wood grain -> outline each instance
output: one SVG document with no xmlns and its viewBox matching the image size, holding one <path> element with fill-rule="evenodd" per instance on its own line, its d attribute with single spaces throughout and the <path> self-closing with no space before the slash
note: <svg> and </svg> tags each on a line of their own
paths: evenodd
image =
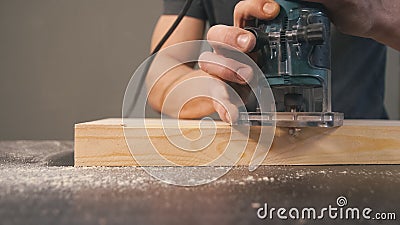
<svg viewBox="0 0 400 225">
<path fill-rule="evenodd" d="M 222 122 L 208 122 L 181 120 L 166 120 L 163 125 L 159 119 L 134 119 L 124 120 L 125 127 L 120 119 L 104 119 L 104 120 L 75 124 L 75 166 L 139 166 L 138 162 L 143 166 L 169 166 L 173 165 L 186 166 L 224 166 L 233 163 L 237 165 L 248 165 L 254 154 L 261 132 L 260 127 L 251 127 L 249 134 L 243 132 L 242 127 L 234 127 Z M 289 136 L 287 128 L 276 128 L 271 148 L 260 145 L 253 159 L 261 161 L 263 165 L 315 165 L 338 164 L 400 164 L 400 121 L 360 120 L 348 120 L 340 128 L 303 128 L 297 136 Z M 124 131 L 130 147 L 134 149 L 134 158 L 132 155 L 125 140 Z M 198 149 L 199 151 L 183 151 L 184 147 L 190 150 Z M 264 155 L 269 149 L 268 155 L 264 160 Z"/>
</svg>

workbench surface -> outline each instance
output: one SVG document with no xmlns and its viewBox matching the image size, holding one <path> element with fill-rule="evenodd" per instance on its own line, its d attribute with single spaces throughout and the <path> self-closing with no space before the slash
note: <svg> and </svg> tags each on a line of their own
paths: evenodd
<svg viewBox="0 0 400 225">
<path fill-rule="evenodd" d="M 69 141 L 2 141 L 0 145 L 0 224 L 175 224 L 347 224 L 376 224 L 377 220 L 350 220 L 340 219 L 332 220 L 328 218 L 321 220 L 280 220 L 275 216 L 273 220 L 257 218 L 257 209 L 267 203 L 269 207 L 303 208 L 308 207 L 322 208 L 330 205 L 338 207 L 336 201 L 339 196 L 345 196 L 349 207 L 371 208 L 376 212 L 396 212 L 396 221 L 380 221 L 380 224 L 400 224 L 400 165 L 296 166 L 263 166 L 250 173 L 247 167 L 236 167 L 226 175 L 212 183 L 196 187 L 179 187 L 166 184 L 153 178 L 140 168 L 128 167 L 73 168 L 73 143 Z M 190 174 L 198 172 L 202 168 L 188 167 L 187 173 L 178 175 L 183 179 L 190 179 Z M 160 168 L 173 172 L 174 168 Z"/>
</svg>

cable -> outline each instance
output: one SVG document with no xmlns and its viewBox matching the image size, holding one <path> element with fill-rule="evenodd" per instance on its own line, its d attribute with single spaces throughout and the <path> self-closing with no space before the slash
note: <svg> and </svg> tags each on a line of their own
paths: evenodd
<svg viewBox="0 0 400 225">
<path fill-rule="evenodd" d="M 185 4 L 183 8 L 179 14 L 177 18 L 166 34 L 165 34 L 156 47 L 152 52 L 152 54 L 157 53 L 165 43 L 172 34 L 188 11 L 193 1 L 194 0 L 186 0 Z"/>
<path fill-rule="evenodd" d="M 132 112 L 136 105 L 139 98 L 140 92 L 144 84 L 146 76 L 148 72 L 150 67 L 152 64 L 155 57 L 155 55 L 162 47 L 172 34 L 180 23 L 189 10 L 193 0 L 186 0 L 185 4 L 184 5 L 177 18 L 167 32 L 159 42 L 152 52 L 151 53 L 151 57 L 148 62 L 145 66 L 143 73 L 139 80 L 138 87 L 135 92 L 132 104 L 129 108 L 129 109 L 128 113 L 132 113 Z"/>
</svg>

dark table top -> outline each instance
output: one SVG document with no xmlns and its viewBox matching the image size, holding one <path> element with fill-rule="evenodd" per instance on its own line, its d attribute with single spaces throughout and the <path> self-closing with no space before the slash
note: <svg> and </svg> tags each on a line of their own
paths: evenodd
<svg viewBox="0 0 400 225">
<path fill-rule="evenodd" d="M 176 225 L 181 224 L 400 224 L 400 165 L 359 165 L 337 166 L 263 166 L 250 173 L 247 167 L 235 167 L 227 174 L 215 182 L 195 187 L 182 187 L 165 184 L 153 178 L 140 168 L 128 167 L 107 167 L 73 168 L 73 143 L 68 141 L 1 141 L 0 146 L 0 224 L 172 224 Z M 348 208 L 357 208 L 361 214 L 365 208 L 371 208 L 372 212 L 366 214 L 372 217 L 368 220 L 360 215 L 360 219 L 344 219 Z M 268 217 L 262 220 L 257 217 L 257 210 L 263 215 L 264 210 L 258 210 L 268 204 L 268 211 L 276 207 L 272 220 Z M 277 213 L 278 208 L 285 208 L 287 217 L 289 210 L 295 218 L 297 209 L 300 219 L 280 219 Z M 336 207 L 337 213 L 344 212 L 342 218 L 331 219 L 327 211 L 320 210 L 329 206 Z M 309 219 L 306 211 L 311 208 L 316 210 L 317 216 L 323 215 L 323 219 Z M 192 174 L 199 172 L 199 168 L 189 168 L 181 179 L 185 179 Z M 337 201 L 339 196 L 346 197 L 347 204 L 339 208 Z M 380 216 L 392 217 L 394 214 L 395 220 L 379 220 L 371 218 Z M 306 218 L 301 219 L 302 211 Z M 164 168 L 169 171 L 174 168 Z"/>
</svg>

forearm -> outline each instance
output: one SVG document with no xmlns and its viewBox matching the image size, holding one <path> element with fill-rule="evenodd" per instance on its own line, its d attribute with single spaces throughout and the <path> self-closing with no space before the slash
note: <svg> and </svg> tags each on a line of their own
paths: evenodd
<svg viewBox="0 0 400 225">
<path fill-rule="evenodd" d="M 172 63 L 173 58 L 164 59 L 162 63 L 158 60 L 150 70 L 146 81 L 146 85 L 149 93 L 148 100 L 149 104 L 156 110 L 172 117 L 189 119 L 200 118 L 215 112 L 210 98 L 203 96 L 209 96 L 208 89 L 207 90 L 209 80 L 211 76 L 201 70 L 196 70 L 185 64 L 178 66 L 172 69 L 166 70 L 168 64 Z M 164 74 L 163 71 L 169 71 Z"/>
<path fill-rule="evenodd" d="M 208 89 L 210 75 L 201 70 L 196 70 L 193 67 L 199 56 L 200 49 L 200 45 L 195 43 L 181 43 L 172 47 L 164 48 L 157 54 L 147 75 L 146 81 L 146 85 L 149 94 L 148 101 L 151 107 L 158 111 L 171 117 L 189 119 L 200 118 L 208 115 L 214 112 L 212 105 L 212 101 L 208 98 L 203 96 L 209 96 Z"/>
<path fill-rule="evenodd" d="M 400 50 L 400 0 L 304 0 L 306 1 L 322 3 L 328 10 L 331 20 L 340 31 L 346 34 L 370 38 L 394 48 Z"/>
<path fill-rule="evenodd" d="M 377 15 L 377 22 L 375 25 L 374 32 L 372 32 L 372 38 L 395 49 L 400 51 L 400 0 L 381 0 L 381 6 L 380 11 L 376 13 Z"/>
<path fill-rule="evenodd" d="M 204 31 L 205 22 L 201 20 L 189 17 L 185 17 L 157 55 L 153 62 L 146 79 L 146 86 L 149 92 L 148 101 L 151 106 L 156 110 L 173 117 L 186 118 L 199 118 L 210 114 L 214 112 L 211 102 L 208 98 L 200 97 L 193 97 L 196 95 L 201 96 L 206 90 L 207 84 L 199 84 L 200 81 L 195 79 L 209 75 L 202 71 L 193 69 L 193 67 L 186 62 L 198 58 L 199 50 L 196 44 L 190 45 L 186 44 L 176 45 L 182 42 L 202 39 Z M 151 49 L 155 47 L 175 20 L 176 16 L 164 15 L 160 17 L 153 33 Z M 175 47 L 167 48 L 172 45 Z"/>
</svg>

